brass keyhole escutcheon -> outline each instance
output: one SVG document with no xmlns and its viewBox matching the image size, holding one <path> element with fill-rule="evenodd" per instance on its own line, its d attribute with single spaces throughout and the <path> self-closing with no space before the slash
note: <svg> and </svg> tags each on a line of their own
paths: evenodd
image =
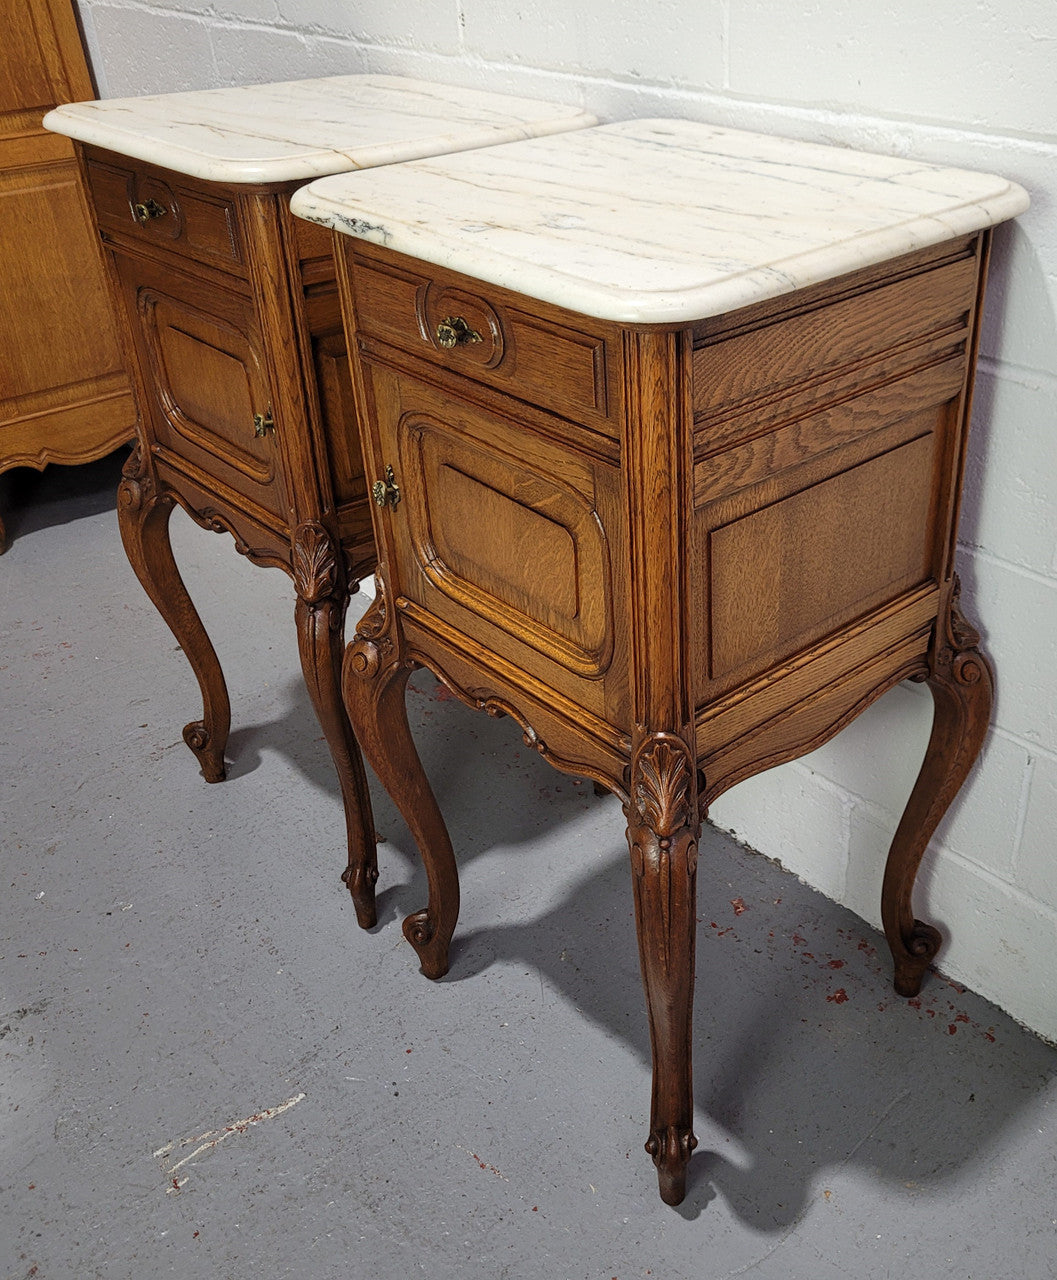
<svg viewBox="0 0 1057 1280">
<path fill-rule="evenodd" d="M 461 344 L 481 343 L 482 338 L 478 332 L 472 329 L 465 319 L 460 316 L 452 317 L 448 316 L 441 320 L 436 327 L 435 336 L 438 343 L 442 348 L 452 349 Z"/>
<path fill-rule="evenodd" d="M 400 490 L 395 480 L 394 470 L 390 464 L 385 467 L 384 479 L 375 480 L 371 491 L 374 502 L 381 508 L 390 506 L 395 510 L 401 498 Z"/>
<path fill-rule="evenodd" d="M 258 413 L 253 414 L 254 432 L 255 437 L 261 438 L 275 431 L 275 424 L 270 407 L 264 414 Z"/>
<path fill-rule="evenodd" d="M 145 202 L 138 202 L 134 204 L 133 209 L 136 220 L 142 225 L 146 225 L 149 221 L 159 219 L 167 214 L 167 208 L 152 197 Z"/>
</svg>

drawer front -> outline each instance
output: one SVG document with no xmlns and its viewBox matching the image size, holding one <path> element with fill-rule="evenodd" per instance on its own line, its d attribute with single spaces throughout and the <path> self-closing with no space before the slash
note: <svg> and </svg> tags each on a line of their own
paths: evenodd
<svg viewBox="0 0 1057 1280">
<path fill-rule="evenodd" d="M 117 256 L 116 261 L 150 409 L 148 427 L 160 456 L 182 460 L 207 488 L 212 479 L 217 496 L 246 503 L 246 510 L 258 520 L 265 513 L 286 520 L 286 500 L 274 431 L 270 426 L 270 395 L 252 303 L 243 296 L 200 283 L 192 277 L 141 258 Z"/>
<path fill-rule="evenodd" d="M 582 458 L 519 427 L 519 423 L 456 401 L 434 387 L 375 365 L 365 366 L 379 437 L 378 457 L 391 469 L 400 499 L 380 518 L 395 553 L 389 556 L 394 592 L 421 607 L 420 614 L 431 616 L 591 710 L 604 711 L 604 678 L 614 664 L 613 526 L 619 535 L 619 474 L 607 465 Z"/>
<path fill-rule="evenodd" d="M 593 321 L 540 304 L 530 312 L 523 300 L 452 273 L 422 274 L 420 263 L 389 258 L 382 262 L 357 245 L 350 249 L 358 336 L 388 343 L 429 362 L 498 389 L 534 405 L 615 437 L 620 390 L 620 349 L 609 330 Z"/>
<path fill-rule="evenodd" d="M 100 229 L 130 238 L 135 242 L 169 249 L 225 269 L 243 268 L 244 262 L 235 203 L 204 188 L 191 187 L 181 175 L 115 166 L 94 158 L 87 161 L 88 180 Z"/>
</svg>

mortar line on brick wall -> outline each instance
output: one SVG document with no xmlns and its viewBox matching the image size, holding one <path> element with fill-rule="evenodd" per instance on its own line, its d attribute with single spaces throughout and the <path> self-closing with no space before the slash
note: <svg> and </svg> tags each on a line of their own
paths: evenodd
<svg viewBox="0 0 1057 1280">
<path fill-rule="evenodd" d="M 1042 153 L 1051 159 L 1057 154 L 1057 137 L 1006 133 L 999 129 L 990 130 L 955 122 L 892 115 L 860 113 L 743 97 L 730 92 L 722 94 L 681 84 L 646 81 L 636 77 L 609 73 L 572 72 L 558 68 L 514 64 L 477 55 L 468 47 L 464 56 L 457 59 L 490 71 L 536 75 L 572 83 L 582 90 L 592 87 L 632 90 L 639 96 L 657 96 L 726 112 L 750 110 L 808 123 L 838 125 L 841 131 L 875 132 L 879 126 L 929 134 L 956 142 L 983 145 L 992 151 L 1001 142 L 1003 150 Z M 383 53 L 415 54 L 430 59 L 452 61 L 457 56 L 434 51 L 413 50 L 397 45 L 380 42 L 363 42 L 362 48 Z"/>
<path fill-rule="evenodd" d="M 257 22 L 221 14 L 212 5 L 208 14 L 191 14 L 185 9 L 154 3 L 142 4 L 132 0 L 108 0 L 107 7 L 193 19 L 209 24 L 260 31 L 294 32 L 334 40 L 359 50 L 448 62 L 468 63 L 496 72 L 537 75 L 575 85 L 581 93 L 589 85 L 635 90 L 638 94 L 650 93 L 724 111 L 753 110 L 813 124 L 839 124 L 842 134 L 851 129 L 873 131 L 879 126 L 899 128 L 948 137 L 962 144 L 975 142 L 991 149 L 1000 141 L 1004 150 L 1057 153 L 1057 136 L 1027 132 L 1009 133 L 950 120 L 880 113 L 860 113 L 777 100 L 767 100 L 738 95 L 725 86 L 723 94 L 684 85 L 643 81 L 630 75 L 577 73 L 556 68 L 536 67 L 479 57 L 465 44 L 465 35 L 460 28 L 460 50 L 455 53 L 416 49 L 386 41 L 357 40 L 355 36 L 323 28 L 310 29 L 292 22 Z M 729 43 L 724 50 L 724 78 L 729 78 Z M 729 32 L 729 1 L 724 12 Z"/>
<path fill-rule="evenodd" d="M 974 557 L 982 559 L 997 567 L 1006 569 L 1039 585 L 1052 589 L 1057 588 L 1057 582 L 1052 576 L 1007 560 L 979 547 L 959 542 L 958 547 Z"/>
<path fill-rule="evenodd" d="M 1051 748 L 1037 742 L 1027 739 L 1013 731 L 996 724 L 991 725 L 989 732 L 1022 749 L 1031 757 L 1041 757 L 1050 762 L 1057 764 L 1057 750 Z"/>
<path fill-rule="evenodd" d="M 463 0 L 455 0 L 456 14 L 456 21 L 458 32 L 460 54 L 466 55 L 466 47 L 465 26 L 466 22 L 465 5 Z"/>
<path fill-rule="evenodd" d="M 1035 756 L 1029 752 L 1025 765 L 1018 805 L 1018 812 L 1010 863 L 1010 875 L 1015 883 L 1019 880 L 1020 858 L 1027 821 L 1031 790 L 1035 769 Z"/>
<path fill-rule="evenodd" d="M 946 859 L 958 865 L 962 871 L 975 876 L 986 883 L 991 888 L 1003 892 L 1016 901 L 1022 908 L 1034 911 L 1057 929 L 1057 908 L 1051 906 L 1019 886 L 1004 879 L 988 868 L 946 845 L 930 843 L 929 851 L 941 852 Z"/>
<path fill-rule="evenodd" d="M 1009 891 L 1023 903 L 1037 905 L 1057 923 L 1057 910 L 1026 891 L 1015 882 L 1011 856 L 1004 871 L 1000 873 L 970 855 L 956 849 L 949 844 L 934 836 L 927 846 L 925 858 L 941 858 L 958 863 L 963 871 L 988 881 Z M 899 816 L 876 802 L 866 797 L 862 797 L 856 806 L 865 818 L 881 829 L 889 829 L 893 835 Z"/>
<path fill-rule="evenodd" d="M 977 366 L 979 372 L 985 374 L 989 377 L 1009 382 L 1029 390 L 1046 389 L 1057 392 L 1057 375 L 1044 370 L 980 354 Z"/>
</svg>

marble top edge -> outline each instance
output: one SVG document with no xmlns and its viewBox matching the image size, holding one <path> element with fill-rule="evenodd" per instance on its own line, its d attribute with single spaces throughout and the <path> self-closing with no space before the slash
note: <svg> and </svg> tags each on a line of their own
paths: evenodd
<svg viewBox="0 0 1057 1280">
<path fill-rule="evenodd" d="M 574 311 L 624 324 L 683 323 L 720 314 L 981 230 L 1024 212 L 1029 197 L 1018 185 L 995 175 L 692 122 L 662 119 L 629 121 L 361 174 L 319 180 L 295 193 L 290 206 L 297 215 L 350 235 Z"/>
<path fill-rule="evenodd" d="M 130 98 L 97 100 L 59 106 L 44 116 L 44 126 L 79 141 L 208 181 L 250 184 L 308 181 L 320 176 L 395 163 L 453 151 L 508 142 L 597 124 L 596 117 L 578 107 L 403 77 L 372 75 L 350 75 L 259 85 L 249 85 Z"/>
</svg>

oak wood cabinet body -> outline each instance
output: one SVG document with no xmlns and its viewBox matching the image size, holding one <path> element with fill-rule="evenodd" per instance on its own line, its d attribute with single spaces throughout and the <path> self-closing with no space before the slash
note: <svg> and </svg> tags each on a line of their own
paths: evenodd
<svg viewBox="0 0 1057 1280">
<path fill-rule="evenodd" d="M 592 319 L 341 235 L 336 236 L 369 476 L 377 479 L 378 594 L 345 654 L 344 696 L 365 751 L 402 810 L 424 854 L 430 905 L 404 923 L 428 976 L 444 974 L 460 899 L 456 866 L 443 821 L 415 756 L 401 699 L 409 670 L 424 665 L 469 705 L 515 717 L 531 744 L 559 769 L 594 779 L 622 798 L 627 816 L 639 939 L 654 1055 L 654 1099 L 649 1143 L 666 1201 L 681 1200 L 693 1145 L 689 1026 L 694 967 L 696 840 L 708 803 L 740 779 L 817 747 L 901 679 L 929 680 L 936 698 L 936 725 L 917 786 L 892 847 L 884 889 L 884 917 L 900 992 L 916 993 L 940 936 L 913 916 L 910 893 L 924 847 L 980 747 L 990 708 L 991 672 L 959 610 L 953 556 L 975 346 L 990 232 L 985 230 L 696 323 L 642 326 Z"/>
<path fill-rule="evenodd" d="M 72 97 L 90 97 L 93 92 L 70 0 L 4 0 L 0 5 L 0 351 L 0 472 L 15 466 L 42 468 L 49 463 L 85 463 L 106 454 L 133 435 L 134 407 L 121 357 L 103 266 L 70 142 L 41 128 L 42 115 L 53 106 Z M 0 519 L 0 552 L 4 546 L 4 527 Z"/>
<path fill-rule="evenodd" d="M 233 534 L 237 549 L 257 564 L 277 566 L 292 576 L 296 591 L 296 621 L 302 668 L 339 775 L 347 819 L 350 858 L 346 876 L 362 924 L 373 924 L 374 840 L 368 793 L 357 746 L 341 704 L 338 676 L 348 593 L 376 561 L 356 434 L 347 431 L 351 393 L 330 245 L 324 230 L 291 218 L 287 198 L 296 184 L 227 184 L 195 178 L 78 142 L 81 164 L 123 314 L 125 337 L 141 412 L 138 442 L 118 495 L 124 545 L 142 583 L 183 647 L 201 686 L 205 713 L 183 731 L 209 782 L 225 777 L 224 752 L 230 725 L 229 695 L 214 651 L 180 578 L 168 543 L 168 518 L 177 503 L 202 527 Z"/>
</svg>

